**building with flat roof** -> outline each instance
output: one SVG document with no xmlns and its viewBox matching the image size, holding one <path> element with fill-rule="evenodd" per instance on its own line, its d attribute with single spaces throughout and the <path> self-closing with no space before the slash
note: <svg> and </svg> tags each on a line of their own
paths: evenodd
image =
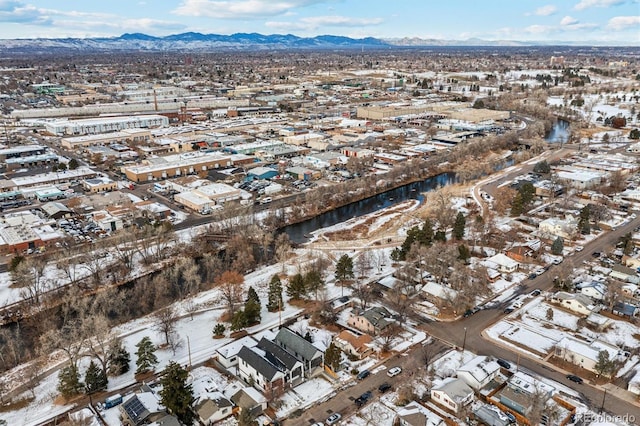
<svg viewBox="0 0 640 426">
<path fill-rule="evenodd" d="M 120 131 L 103 134 L 91 134 L 62 138 L 60 141 L 61 146 L 68 149 L 73 149 L 77 147 L 86 147 L 96 145 L 127 144 L 132 142 L 137 143 L 148 143 L 152 138 L 151 132 L 147 129 L 139 129 L 124 129 Z"/>
<path fill-rule="evenodd" d="M 230 167 L 234 164 L 230 156 L 217 152 L 206 152 L 199 151 L 187 153 L 147 159 L 143 164 L 131 166 L 124 166 L 121 170 L 131 182 L 146 182 L 155 180 L 166 179 L 194 174 L 206 173 L 209 170 Z"/>
<path fill-rule="evenodd" d="M 107 177 L 95 177 L 97 178 L 87 179 L 83 180 L 82 184 L 84 189 L 89 192 L 94 193 L 110 191 L 117 190 L 118 186 L 116 182 L 111 179 Z"/>
<path fill-rule="evenodd" d="M 167 117 L 160 115 L 139 115 L 135 116 L 127 116 L 103 117 L 73 120 L 64 119 L 49 121 L 44 124 L 46 131 L 55 135 L 79 135 L 96 134 L 120 131 L 127 129 L 165 127 L 169 126 L 169 121 Z"/>
<path fill-rule="evenodd" d="M 0 161 L 4 161 L 8 159 L 33 156 L 36 155 L 41 155 L 45 153 L 47 149 L 45 146 L 39 145 L 21 145 L 5 148 L 0 149 Z"/>
</svg>

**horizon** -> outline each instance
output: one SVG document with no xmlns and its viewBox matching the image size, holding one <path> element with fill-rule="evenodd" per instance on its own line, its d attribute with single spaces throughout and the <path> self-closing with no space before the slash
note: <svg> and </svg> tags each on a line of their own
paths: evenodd
<svg viewBox="0 0 640 426">
<path fill-rule="evenodd" d="M 111 0 L 108 4 L 70 0 L 60 4 L 54 0 L 0 0 L 0 39 L 118 38 L 122 35 L 139 33 L 157 37 L 193 32 L 202 34 L 230 35 L 240 33 L 256 33 L 264 35 L 294 35 L 305 39 L 327 34 L 359 39 L 370 37 L 378 39 L 413 39 L 452 41 L 481 40 L 549 44 L 574 43 L 634 46 L 640 44 L 640 0 L 558 0 L 554 1 L 522 0 L 505 8 L 501 1 L 487 1 L 470 4 L 463 0 L 455 0 L 431 4 L 409 0 L 399 5 L 380 0 L 370 0 L 364 8 L 354 0 L 237 0 L 171 0 L 159 2 Z"/>
</svg>

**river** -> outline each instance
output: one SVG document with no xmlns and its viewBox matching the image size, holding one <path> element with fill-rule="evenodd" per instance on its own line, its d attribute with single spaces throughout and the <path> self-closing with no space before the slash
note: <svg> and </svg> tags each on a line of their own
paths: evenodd
<svg viewBox="0 0 640 426">
<path fill-rule="evenodd" d="M 291 241 L 295 243 L 302 243 L 308 240 L 307 235 L 316 230 L 334 225 L 338 223 L 344 222 L 356 216 L 362 216 L 410 199 L 418 199 L 422 201 L 421 193 L 431 191 L 439 187 L 447 185 L 455 181 L 456 177 L 455 173 L 451 172 L 447 172 L 426 179 L 422 181 L 411 183 L 362 200 L 348 204 L 299 223 L 294 224 L 284 227 L 282 230 L 287 233 Z"/>
</svg>

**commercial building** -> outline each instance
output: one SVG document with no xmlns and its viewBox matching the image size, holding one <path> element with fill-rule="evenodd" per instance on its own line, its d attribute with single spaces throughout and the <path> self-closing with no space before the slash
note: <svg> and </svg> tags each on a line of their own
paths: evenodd
<svg viewBox="0 0 640 426">
<path fill-rule="evenodd" d="M 165 127 L 169 125 L 169 121 L 167 117 L 160 115 L 140 115 L 136 116 L 129 116 L 107 117 L 73 120 L 64 119 L 45 122 L 45 128 L 47 132 L 56 135 L 79 135 L 96 134 L 121 131 L 127 129 Z"/>
<path fill-rule="evenodd" d="M 105 177 L 95 177 L 97 178 L 83 180 L 82 184 L 85 190 L 91 193 L 103 192 L 117 190 L 118 186 L 117 182 L 116 182 L 109 178 Z"/>
<path fill-rule="evenodd" d="M 190 152 L 190 153 L 147 159 L 143 165 L 128 166 L 122 167 L 121 171 L 125 174 L 128 179 L 133 182 L 145 182 L 176 177 L 205 172 L 209 170 L 230 167 L 233 165 L 231 157 L 218 152 Z"/>
<path fill-rule="evenodd" d="M 86 147 L 96 145 L 126 144 L 131 143 L 148 143 L 152 138 L 151 131 L 144 129 L 125 129 L 120 131 L 103 134 L 94 134 L 79 136 L 63 138 L 60 141 L 61 146 L 68 149 L 73 149 L 77 147 Z"/>
</svg>

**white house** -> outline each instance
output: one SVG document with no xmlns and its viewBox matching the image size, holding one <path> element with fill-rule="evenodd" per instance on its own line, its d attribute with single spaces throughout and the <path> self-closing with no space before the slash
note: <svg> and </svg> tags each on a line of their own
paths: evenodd
<svg viewBox="0 0 640 426">
<path fill-rule="evenodd" d="M 566 336 L 558 342 L 555 348 L 555 356 L 579 366 L 590 371 L 595 372 L 595 367 L 597 363 L 599 353 L 604 350 L 609 353 L 609 359 L 617 359 L 619 350 L 618 348 L 605 342 L 597 340 L 590 342 L 583 341 L 570 336 Z"/>
<path fill-rule="evenodd" d="M 495 360 L 486 356 L 478 356 L 473 359 L 462 366 L 457 371 L 457 377 L 463 380 L 468 386 L 477 391 L 487 385 L 496 375 L 500 371 L 500 367 Z"/>
<path fill-rule="evenodd" d="M 233 405 L 230 400 L 224 397 L 221 393 L 218 392 L 201 399 L 195 404 L 194 409 L 201 423 L 207 426 L 210 426 L 219 421 L 233 414 Z"/>
<path fill-rule="evenodd" d="M 603 300 L 606 294 L 607 290 L 606 286 L 602 282 L 593 281 L 591 282 L 578 284 L 576 287 L 580 293 L 596 301 L 600 301 Z"/>
<path fill-rule="evenodd" d="M 511 258 L 502 253 L 499 253 L 487 259 L 486 259 L 485 263 L 496 265 L 493 269 L 497 269 L 502 273 L 511 273 L 516 272 L 519 266 L 519 263 Z"/>
<path fill-rule="evenodd" d="M 217 356 L 217 360 L 225 369 L 229 370 L 238 365 L 238 361 L 237 356 L 242 347 L 246 347 L 251 348 L 257 346 L 258 342 L 251 336 L 246 336 L 221 347 L 216 350 Z"/>
<path fill-rule="evenodd" d="M 433 401 L 457 413 L 463 407 L 471 403 L 474 398 L 474 391 L 466 384 L 464 380 L 456 378 L 447 378 L 440 385 L 431 389 L 431 397 Z"/>
<path fill-rule="evenodd" d="M 565 239 L 570 239 L 577 233 L 577 220 L 571 216 L 567 216 L 567 218 L 563 220 L 558 218 L 549 218 L 542 221 L 538 225 L 540 232 Z"/>
<path fill-rule="evenodd" d="M 576 294 L 564 292 L 558 292 L 553 295 L 553 300 L 562 306 L 572 311 L 585 316 L 597 311 L 597 308 L 590 298 L 582 294 Z"/>
</svg>

